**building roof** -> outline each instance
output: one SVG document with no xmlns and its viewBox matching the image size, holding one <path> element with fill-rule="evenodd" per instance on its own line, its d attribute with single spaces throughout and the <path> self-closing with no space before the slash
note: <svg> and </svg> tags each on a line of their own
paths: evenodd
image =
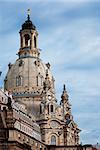
<svg viewBox="0 0 100 150">
<path fill-rule="evenodd" d="M 22 23 L 22 30 L 27 29 L 31 29 L 35 30 L 36 28 L 36 27 L 32 22 L 30 19 L 30 16 L 28 15 L 27 19 L 24 23 L 23 25 Z"/>
</svg>

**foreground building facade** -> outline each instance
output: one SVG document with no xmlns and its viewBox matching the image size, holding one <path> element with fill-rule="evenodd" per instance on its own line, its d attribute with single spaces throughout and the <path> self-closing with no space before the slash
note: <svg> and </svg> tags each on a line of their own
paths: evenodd
<svg viewBox="0 0 100 150">
<path fill-rule="evenodd" d="M 79 134 L 80 130 L 77 125 L 74 121 L 71 112 L 71 107 L 65 85 L 64 84 L 63 91 L 61 97 L 60 104 L 58 104 L 55 94 L 54 77 L 52 76 L 49 63 L 45 64 L 42 61 L 40 57 L 40 50 L 37 44 L 38 37 L 38 33 L 35 26 L 30 19 L 29 14 L 27 18 L 20 31 L 20 48 L 18 52 L 18 58 L 14 64 L 9 63 L 8 67 L 8 71 L 4 81 L 4 93 L 1 89 L 0 94 L 0 150 L 4 149 L 15 150 L 41 150 L 52 149 L 50 150 L 57 149 L 61 150 L 70 149 L 83 149 L 84 147 L 79 144 Z M 91 146 L 86 147 L 91 149 Z"/>
</svg>

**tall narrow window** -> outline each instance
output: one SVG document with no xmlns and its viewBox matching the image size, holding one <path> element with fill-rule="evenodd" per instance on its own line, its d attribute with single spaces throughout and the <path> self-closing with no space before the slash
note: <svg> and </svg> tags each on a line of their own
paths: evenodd
<svg viewBox="0 0 100 150">
<path fill-rule="evenodd" d="M 40 114 L 42 114 L 42 105 L 40 103 Z"/>
<path fill-rule="evenodd" d="M 34 46 L 36 49 L 36 37 L 34 35 Z"/>
<path fill-rule="evenodd" d="M 51 145 L 56 145 L 56 138 L 53 134 L 51 137 Z"/>
<path fill-rule="evenodd" d="M 18 86 L 18 77 L 16 77 L 16 86 Z"/>
<path fill-rule="evenodd" d="M 30 38 L 29 34 L 26 34 L 24 35 L 25 39 L 25 47 L 29 47 L 30 45 Z"/>
<path fill-rule="evenodd" d="M 22 76 L 18 76 L 17 78 L 16 76 L 16 86 L 22 86 Z"/>
<path fill-rule="evenodd" d="M 39 74 L 36 78 L 37 82 L 36 80 L 37 86 L 42 86 L 43 84 L 43 76 L 40 75 L 40 72 Z"/>
<path fill-rule="evenodd" d="M 41 86 L 43 86 L 43 77 L 41 75 Z"/>
<path fill-rule="evenodd" d="M 49 113 L 49 104 L 48 106 L 48 115 Z"/>
<path fill-rule="evenodd" d="M 36 83 L 38 87 L 38 75 L 36 78 Z"/>
<path fill-rule="evenodd" d="M 51 112 L 53 112 L 53 105 L 51 105 Z"/>
<path fill-rule="evenodd" d="M 41 86 L 41 75 L 39 75 L 38 78 L 38 85 Z"/>
</svg>

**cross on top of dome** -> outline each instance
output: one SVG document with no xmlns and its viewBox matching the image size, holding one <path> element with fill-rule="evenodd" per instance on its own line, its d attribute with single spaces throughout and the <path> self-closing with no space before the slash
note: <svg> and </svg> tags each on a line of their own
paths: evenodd
<svg viewBox="0 0 100 150">
<path fill-rule="evenodd" d="M 27 19 L 24 23 L 23 25 L 22 23 L 22 30 L 27 29 L 31 29 L 36 30 L 36 26 L 34 25 L 30 19 L 30 9 L 28 9 L 27 12 Z"/>
<path fill-rule="evenodd" d="M 30 19 L 30 9 L 28 9 L 27 12 L 28 17 L 27 17 L 29 21 Z"/>
</svg>

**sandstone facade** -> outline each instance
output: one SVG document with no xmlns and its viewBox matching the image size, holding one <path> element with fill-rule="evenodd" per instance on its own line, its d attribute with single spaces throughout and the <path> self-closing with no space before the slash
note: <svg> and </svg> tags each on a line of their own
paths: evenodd
<svg viewBox="0 0 100 150">
<path fill-rule="evenodd" d="M 83 147 L 79 145 L 79 134 L 80 130 L 77 125 L 74 121 L 71 112 L 71 104 L 69 103 L 69 99 L 67 91 L 64 84 L 63 91 L 61 96 L 60 105 L 57 101 L 55 93 L 54 78 L 51 72 L 50 65 L 48 62 L 47 64 L 43 63 L 40 57 L 40 50 L 37 43 L 38 37 L 38 33 L 35 26 L 30 19 L 29 14 L 27 19 L 23 25 L 20 31 L 20 48 L 18 52 L 18 58 L 14 64 L 9 63 L 8 67 L 8 71 L 4 81 L 4 88 L 5 92 L 0 91 L 0 145 L 1 149 L 20 150 L 24 149 L 35 150 L 45 150 L 50 149 L 71 150 L 82 149 Z M 49 146 L 53 144 L 55 146 Z"/>
</svg>

